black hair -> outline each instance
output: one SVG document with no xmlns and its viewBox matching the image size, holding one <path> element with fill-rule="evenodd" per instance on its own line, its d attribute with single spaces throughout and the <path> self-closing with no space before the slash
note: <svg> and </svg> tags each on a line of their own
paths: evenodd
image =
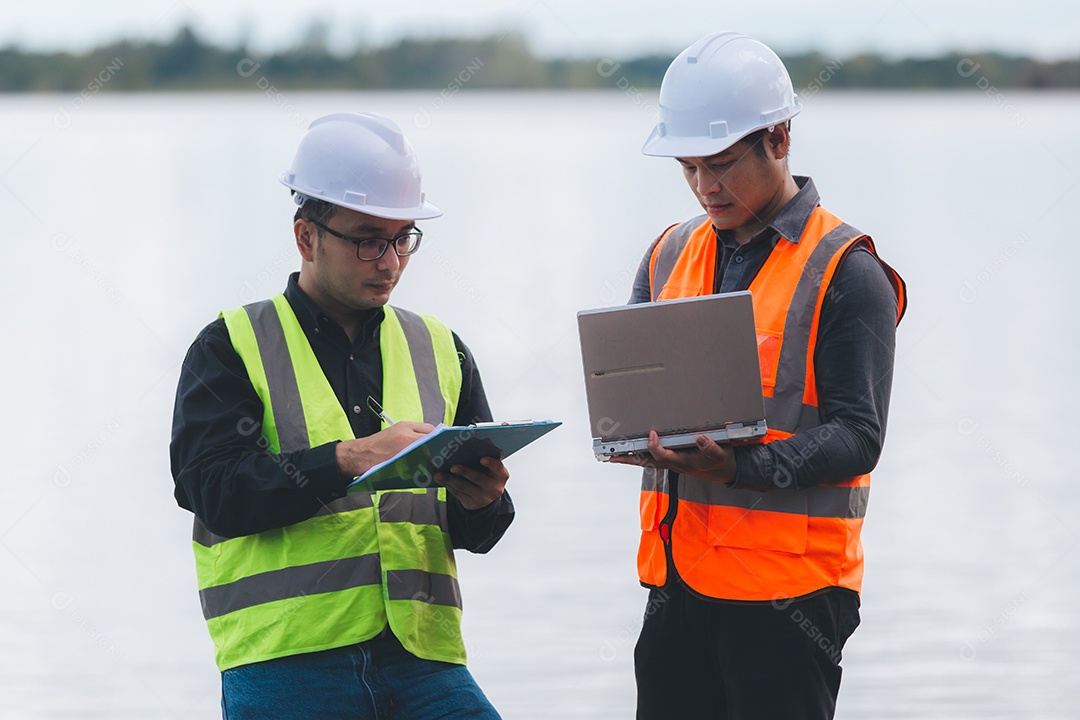
<svg viewBox="0 0 1080 720">
<path fill-rule="evenodd" d="M 768 128 L 763 128 L 752 133 L 744 137 L 742 141 L 748 143 L 758 157 L 763 160 L 768 160 L 768 155 L 764 141 L 765 136 L 768 132 Z"/>
<path fill-rule="evenodd" d="M 321 200 L 308 197 L 297 209 L 294 217 L 294 221 L 301 219 L 322 223 L 326 223 L 332 216 L 337 206 L 331 203 Z"/>
<path fill-rule="evenodd" d="M 742 138 L 742 141 L 749 143 L 757 156 L 761 159 L 766 160 L 769 158 L 767 150 L 765 146 L 764 139 L 770 129 L 762 128 Z M 790 133 L 790 120 L 787 120 L 787 126 Z"/>
</svg>

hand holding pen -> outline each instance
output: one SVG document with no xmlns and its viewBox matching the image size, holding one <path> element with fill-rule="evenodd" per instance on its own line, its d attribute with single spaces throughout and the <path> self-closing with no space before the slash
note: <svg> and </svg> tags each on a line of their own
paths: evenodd
<svg viewBox="0 0 1080 720">
<path fill-rule="evenodd" d="M 338 442 L 334 451 L 338 467 L 343 476 L 350 479 L 361 475 L 374 465 L 387 460 L 418 439 L 434 430 L 434 426 L 429 424 L 405 421 L 396 423 L 375 399 L 369 396 L 367 400 L 368 407 L 385 423 L 386 427 L 371 436 Z"/>
</svg>

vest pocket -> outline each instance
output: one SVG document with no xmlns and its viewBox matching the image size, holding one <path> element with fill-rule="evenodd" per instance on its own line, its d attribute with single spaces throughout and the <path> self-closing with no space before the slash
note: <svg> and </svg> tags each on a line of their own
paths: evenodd
<svg viewBox="0 0 1080 720">
<path fill-rule="evenodd" d="M 686 282 L 676 282 L 672 281 L 665 284 L 657 298 L 658 301 L 700 296 L 709 292 L 702 293 L 702 289 L 696 284 L 692 285 Z"/>
<path fill-rule="evenodd" d="M 794 508 L 787 508 L 780 512 L 755 507 L 751 508 L 709 505 L 706 524 L 709 542 L 714 547 L 727 547 L 761 551 L 781 552 L 800 555 L 805 553 L 806 547 L 808 518 L 806 512 L 805 497 L 801 497 L 802 512 L 791 512 Z M 765 498 L 771 493 L 762 493 L 760 497 Z"/>
</svg>

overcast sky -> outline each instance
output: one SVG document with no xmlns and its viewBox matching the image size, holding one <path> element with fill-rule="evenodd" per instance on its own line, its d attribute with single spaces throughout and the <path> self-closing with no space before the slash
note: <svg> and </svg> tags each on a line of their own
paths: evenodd
<svg viewBox="0 0 1080 720">
<path fill-rule="evenodd" d="M 294 44 L 315 19 L 326 20 L 331 29 L 331 45 L 349 49 L 359 42 L 381 45 L 407 35 L 500 35 L 512 30 L 524 34 L 541 55 L 608 56 L 624 58 L 652 52 L 673 55 L 709 30 L 734 29 L 756 36 L 783 53 L 814 49 L 845 57 L 864 50 L 900 56 L 933 54 L 952 49 L 963 51 L 991 49 L 1051 58 L 1080 56 L 1080 4 L 1073 0 L 976 1 L 968 0 L 842 0 L 815 2 L 808 0 L 729 1 L 673 0 L 633 4 L 611 0 L 524 0 L 519 2 L 422 0 L 377 3 L 369 0 L 95 0 L 36 0 L 28 2 L 3 1 L 0 45 L 15 43 L 27 49 L 80 50 L 121 37 L 140 39 L 168 39 L 185 21 L 213 41 L 230 45 L 245 36 L 254 50 L 266 51 Z"/>
</svg>

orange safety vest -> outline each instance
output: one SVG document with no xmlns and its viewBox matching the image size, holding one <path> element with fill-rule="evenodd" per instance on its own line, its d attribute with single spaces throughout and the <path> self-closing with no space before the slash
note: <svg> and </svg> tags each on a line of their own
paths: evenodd
<svg viewBox="0 0 1080 720">
<path fill-rule="evenodd" d="M 679 476 L 678 505 L 673 521 L 667 520 L 671 479 L 666 471 L 644 470 L 640 503 L 642 534 L 638 557 L 639 578 L 645 586 L 663 586 L 667 578 L 666 545 L 678 576 L 696 592 L 712 598 L 757 601 L 801 596 L 829 586 L 861 591 L 863 556 L 860 535 L 869 493 L 870 474 L 805 489 L 790 489 L 791 477 L 773 477 L 775 488 L 765 492 L 727 487 L 722 483 L 686 475 Z M 768 432 L 763 442 L 772 442 L 821 425 L 813 360 L 821 308 L 840 261 L 858 245 L 877 255 L 871 239 L 818 206 L 810 216 L 797 244 L 780 238 L 751 285 Z M 650 287 L 653 301 L 713 294 L 717 238 L 707 215 L 668 229 L 654 250 L 650 262 Z M 906 288 L 900 275 L 878 258 L 897 294 L 899 323 L 906 307 Z"/>
</svg>

